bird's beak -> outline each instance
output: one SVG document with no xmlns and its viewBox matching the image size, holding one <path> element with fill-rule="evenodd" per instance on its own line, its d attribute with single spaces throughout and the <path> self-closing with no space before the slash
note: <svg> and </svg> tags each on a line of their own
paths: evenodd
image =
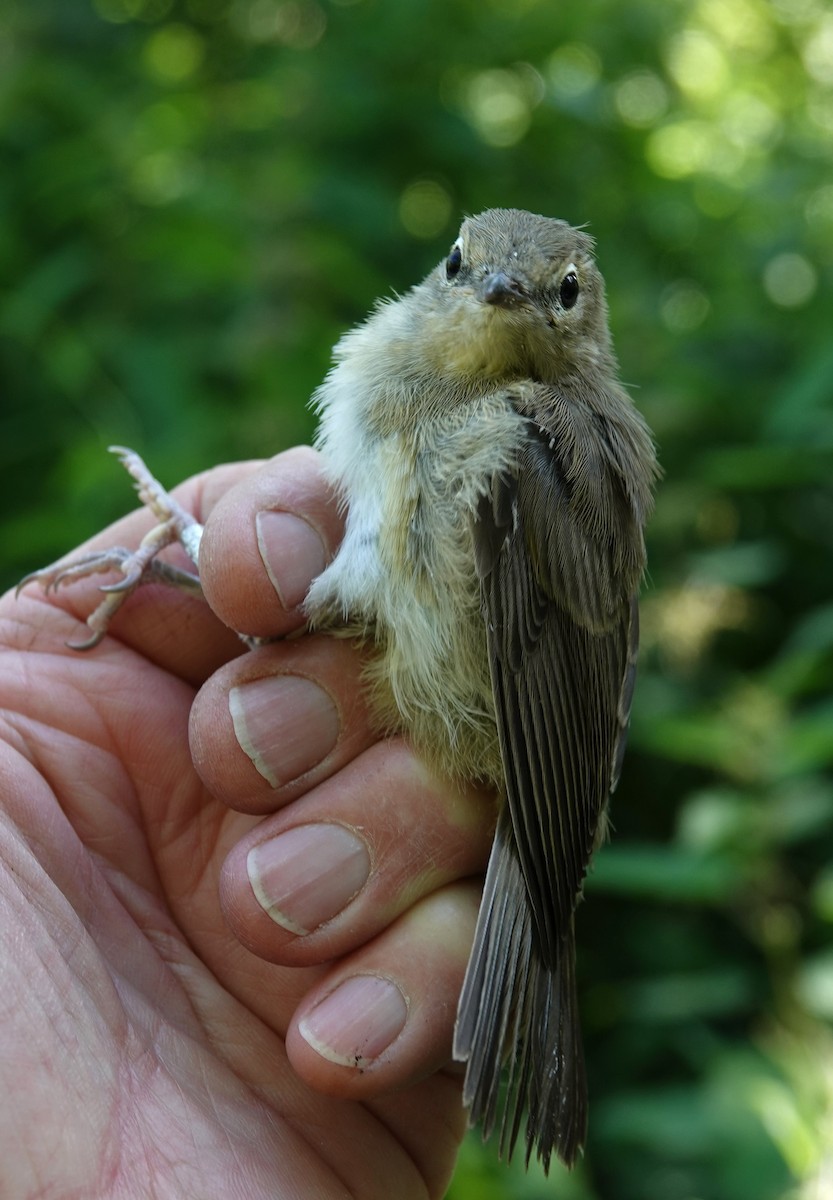
<svg viewBox="0 0 833 1200">
<path fill-rule="evenodd" d="M 527 293 L 521 284 L 501 271 L 497 271 L 485 278 L 483 285 L 482 298 L 485 303 L 496 306 L 509 308 L 514 307 L 527 301 Z"/>
</svg>

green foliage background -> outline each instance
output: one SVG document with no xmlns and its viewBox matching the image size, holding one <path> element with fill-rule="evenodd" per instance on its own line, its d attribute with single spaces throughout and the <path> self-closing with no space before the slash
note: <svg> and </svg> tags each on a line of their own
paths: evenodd
<svg viewBox="0 0 833 1200">
<path fill-rule="evenodd" d="M 598 241 L 623 373 L 656 433 L 666 474 L 650 534 L 651 577 L 644 596 L 643 662 L 629 756 L 614 811 L 616 838 L 600 855 L 579 916 L 580 979 L 592 1098 L 590 1139 L 582 1166 L 551 1179 L 496 1164 L 494 1150 L 467 1142 L 450 1194 L 452 1199 L 557 1196 L 580 1200 L 808 1200 L 833 1195 L 833 784 L 833 558 L 833 310 L 833 15 L 824 0 L 252 0 L 6 0 L 0 16 L 0 502 L 4 583 L 53 558 L 130 506 L 127 483 L 104 449 L 111 441 L 135 446 L 167 482 L 226 458 L 272 453 L 311 435 L 307 397 L 326 370 L 331 343 L 380 296 L 411 285 L 445 252 L 463 212 L 510 204 L 586 223 Z"/>
</svg>

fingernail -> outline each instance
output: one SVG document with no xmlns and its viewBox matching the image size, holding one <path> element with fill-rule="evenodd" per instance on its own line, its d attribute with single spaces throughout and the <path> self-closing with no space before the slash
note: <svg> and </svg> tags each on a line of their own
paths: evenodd
<svg viewBox="0 0 833 1200">
<path fill-rule="evenodd" d="M 367 882 L 371 867 L 370 855 L 364 841 L 345 827 L 334 824 L 318 824 L 298 827 L 255 846 L 247 855 L 247 870 L 251 886 L 260 905 L 277 924 L 297 935 L 306 935 L 337 915 Z"/>
<path fill-rule="evenodd" d="M 305 597 L 312 579 L 323 571 L 327 560 L 326 550 L 320 536 L 308 522 L 292 513 L 265 511 L 257 514 L 255 522 L 259 550 L 267 572 L 284 608 L 289 611 L 297 607 Z"/>
<path fill-rule="evenodd" d="M 303 677 L 286 675 L 258 679 L 233 687 L 229 694 L 229 707 L 237 741 L 260 773 L 275 789 L 300 777 L 323 760 L 336 744 L 340 728 L 339 715 L 331 697 L 322 688 Z"/>
<path fill-rule="evenodd" d="M 310 1046 L 321 1056 L 331 1062 L 358 1068 L 377 1057 L 390 1046 L 403 1029 L 407 1018 L 407 1002 L 398 987 L 389 980 L 374 976 L 356 976 L 342 983 L 299 1022 L 299 1031 Z"/>
</svg>

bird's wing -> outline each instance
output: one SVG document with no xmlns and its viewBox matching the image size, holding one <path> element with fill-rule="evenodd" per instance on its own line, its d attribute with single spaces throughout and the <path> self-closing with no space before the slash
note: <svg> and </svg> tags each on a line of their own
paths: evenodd
<svg viewBox="0 0 833 1200">
<path fill-rule="evenodd" d="M 535 936 L 542 959 L 553 966 L 568 930 L 591 855 L 603 832 L 607 799 L 618 778 L 632 698 L 638 637 L 636 593 L 644 565 L 640 493 L 634 492 L 628 471 L 644 472 L 621 429 L 584 406 L 572 404 L 543 387 L 519 409 L 526 420 L 526 435 L 515 470 L 495 476 L 479 505 L 473 530 L 509 808 L 517 851 L 532 912 Z"/>
</svg>

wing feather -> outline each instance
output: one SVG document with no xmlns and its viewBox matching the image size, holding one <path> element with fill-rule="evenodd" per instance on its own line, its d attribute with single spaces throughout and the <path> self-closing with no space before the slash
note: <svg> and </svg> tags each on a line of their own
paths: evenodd
<svg viewBox="0 0 833 1200">
<path fill-rule="evenodd" d="M 468 1062 L 464 1092 L 472 1122 L 484 1118 L 484 1136 L 492 1130 L 499 1114 L 501 1066 L 509 1064 L 501 1118 L 501 1149 L 511 1154 L 525 1108 L 527 1159 L 535 1148 L 546 1169 L 554 1149 L 569 1165 L 583 1143 L 586 1125 L 586 1086 L 575 990 L 573 919 L 591 854 L 604 833 L 608 795 L 618 780 L 632 699 L 638 634 L 636 594 L 644 565 L 642 526 L 649 508 L 655 461 L 648 435 L 635 416 L 628 430 L 581 403 L 572 403 L 542 386 L 530 401 L 528 388 L 518 410 L 526 420 L 526 437 L 514 469 L 495 476 L 482 497 L 472 525 L 506 790 L 455 1030 L 455 1054 Z"/>
<path fill-rule="evenodd" d="M 618 778 L 632 693 L 636 644 L 635 595 L 644 559 L 641 528 L 597 423 L 590 425 L 591 441 L 577 450 L 580 429 L 566 439 L 562 412 L 557 437 L 539 410 L 528 423 L 528 435 L 516 472 L 496 476 L 480 505 L 474 529 L 487 634 L 512 825 L 541 950 L 548 962 L 556 954 L 577 902 L 589 860 L 598 838 L 611 786 Z M 596 492 L 578 494 L 572 476 L 594 473 Z"/>
</svg>

